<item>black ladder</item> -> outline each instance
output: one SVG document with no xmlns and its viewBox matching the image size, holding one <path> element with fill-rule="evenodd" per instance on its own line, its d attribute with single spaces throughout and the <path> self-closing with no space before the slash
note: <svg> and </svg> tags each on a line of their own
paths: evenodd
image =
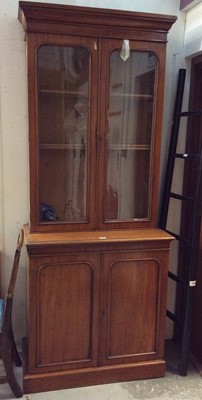
<svg viewBox="0 0 202 400">
<path fill-rule="evenodd" d="M 160 220 L 160 227 L 175 237 L 178 245 L 177 265 L 175 267 L 175 273 L 169 271 L 168 277 L 177 284 L 176 290 L 179 295 L 181 304 L 180 309 L 175 306 L 175 312 L 167 311 L 167 317 L 172 320 L 180 333 L 178 337 L 180 348 L 178 367 L 179 374 L 183 376 L 187 375 L 191 335 L 194 288 L 196 284 L 196 269 L 199 239 L 200 225 L 202 190 L 202 145 L 197 154 L 187 154 L 186 151 L 182 152 L 176 152 L 179 136 L 181 118 L 186 117 L 193 118 L 197 115 L 202 114 L 202 110 L 198 110 L 185 112 L 181 112 L 186 72 L 186 69 L 180 69 L 179 72 L 176 96 L 168 157 L 162 201 Z M 194 184 L 191 183 L 192 189 L 192 193 L 185 193 L 183 188 L 181 193 L 177 193 L 172 190 L 173 176 L 176 169 L 176 160 L 182 160 L 183 168 L 187 171 L 192 168 L 192 172 L 196 178 Z M 172 222 L 168 223 L 168 216 L 170 204 L 174 200 L 181 205 L 180 226 L 178 232 L 172 230 Z M 187 215 L 187 221 L 183 218 Z M 176 207 L 176 218 L 178 212 Z M 186 130 L 181 133 L 186 134 Z M 184 176 L 181 180 L 184 181 Z"/>
</svg>

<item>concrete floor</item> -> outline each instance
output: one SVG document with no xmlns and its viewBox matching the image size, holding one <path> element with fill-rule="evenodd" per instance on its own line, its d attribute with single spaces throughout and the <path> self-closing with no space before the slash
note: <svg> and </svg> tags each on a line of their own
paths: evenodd
<svg viewBox="0 0 202 400">
<path fill-rule="evenodd" d="M 38 393 L 23 396 L 23 399 L 32 400 L 134 400 L 161 400 L 202 400 L 202 377 L 195 368 L 192 362 L 190 362 L 187 377 L 180 377 L 177 370 L 177 353 L 176 349 L 169 345 L 166 352 L 167 368 L 165 378 L 136 381 L 129 382 L 95 386 L 80 388 L 55 391 L 50 392 Z M 8 384 L 0 385 L 0 400 L 10 400 L 14 399 Z M 21 368 L 18 371 L 18 377 L 21 381 Z"/>
</svg>

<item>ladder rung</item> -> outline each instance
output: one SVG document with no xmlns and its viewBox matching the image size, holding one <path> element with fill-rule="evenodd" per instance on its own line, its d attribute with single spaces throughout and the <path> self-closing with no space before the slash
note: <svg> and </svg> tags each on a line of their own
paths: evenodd
<svg viewBox="0 0 202 400">
<path fill-rule="evenodd" d="M 183 321 L 173 313 L 171 311 L 167 310 L 166 309 L 166 314 L 168 318 L 177 323 L 181 325 L 183 324 Z"/>
<path fill-rule="evenodd" d="M 176 153 L 175 156 L 176 158 L 189 159 L 200 159 L 201 155 L 200 157 L 200 154 L 194 154 L 180 153 Z"/>
<path fill-rule="evenodd" d="M 181 195 L 171 192 L 170 193 L 170 197 L 180 200 L 183 200 L 194 201 L 194 198 L 189 196 Z"/>
<path fill-rule="evenodd" d="M 197 115 L 198 113 L 198 115 L 202 114 L 202 110 L 195 110 L 191 111 L 183 112 L 179 113 L 179 116 L 184 117 L 193 115 Z"/>
<path fill-rule="evenodd" d="M 180 283 L 184 285 L 185 283 L 183 279 L 182 279 L 178 276 L 170 271 L 168 271 L 168 277 L 178 283 Z"/>
<path fill-rule="evenodd" d="M 166 232 L 172 236 L 176 237 L 174 238 L 176 239 L 181 242 L 182 242 L 188 246 L 191 247 L 192 245 L 191 241 L 188 241 L 190 240 L 184 238 L 177 234 L 166 229 L 165 230 Z"/>
</svg>

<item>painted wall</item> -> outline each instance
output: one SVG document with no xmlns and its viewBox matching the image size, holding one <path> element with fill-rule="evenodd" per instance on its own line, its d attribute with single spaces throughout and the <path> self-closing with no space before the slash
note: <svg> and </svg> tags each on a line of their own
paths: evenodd
<svg viewBox="0 0 202 400">
<path fill-rule="evenodd" d="M 187 12 L 186 21 L 186 26 L 184 44 L 184 54 L 186 58 L 191 57 L 198 55 L 202 52 L 202 2 L 199 3 L 199 4 L 192 8 Z"/>
<path fill-rule="evenodd" d="M 0 132 L 1 136 L 0 145 L 0 247 L 2 254 L 2 292 L 4 293 L 7 287 L 18 233 L 23 224 L 27 223 L 29 219 L 29 188 L 28 157 L 28 122 L 27 99 L 26 47 L 23 30 L 17 19 L 18 9 L 18 0 L 13 0 L 0 1 L 0 123 Z M 164 117 L 162 151 L 161 155 L 162 163 L 162 177 L 164 173 L 166 153 L 168 145 L 172 114 L 179 56 L 182 52 L 183 48 L 184 24 L 184 15 L 179 14 L 180 0 L 171 0 L 167 1 L 157 0 L 124 0 L 110 0 L 76 0 L 52 1 L 43 1 L 48 2 L 109 8 L 124 9 L 136 11 L 169 14 L 178 16 L 178 20 L 173 27 L 168 37 L 166 76 Z M 14 321 L 14 328 L 19 342 L 26 331 L 26 266 L 27 262 L 26 251 L 24 248 L 18 277 L 14 307 L 15 314 Z"/>
</svg>

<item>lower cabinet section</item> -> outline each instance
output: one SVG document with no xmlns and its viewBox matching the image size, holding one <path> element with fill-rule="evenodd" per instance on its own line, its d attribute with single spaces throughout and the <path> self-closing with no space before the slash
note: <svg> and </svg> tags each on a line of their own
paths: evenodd
<svg viewBox="0 0 202 400">
<path fill-rule="evenodd" d="M 168 255 L 170 236 L 161 240 L 142 240 L 123 243 L 114 239 L 107 243 L 73 243 L 68 239 L 61 243 L 37 243 L 28 241 L 27 246 L 29 256 L 28 303 L 28 337 L 24 345 L 24 391 L 28 393 L 63 388 L 111 382 L 150 378 L 164 376 L 165 364 L 163 357 Z"/>
</svg>

